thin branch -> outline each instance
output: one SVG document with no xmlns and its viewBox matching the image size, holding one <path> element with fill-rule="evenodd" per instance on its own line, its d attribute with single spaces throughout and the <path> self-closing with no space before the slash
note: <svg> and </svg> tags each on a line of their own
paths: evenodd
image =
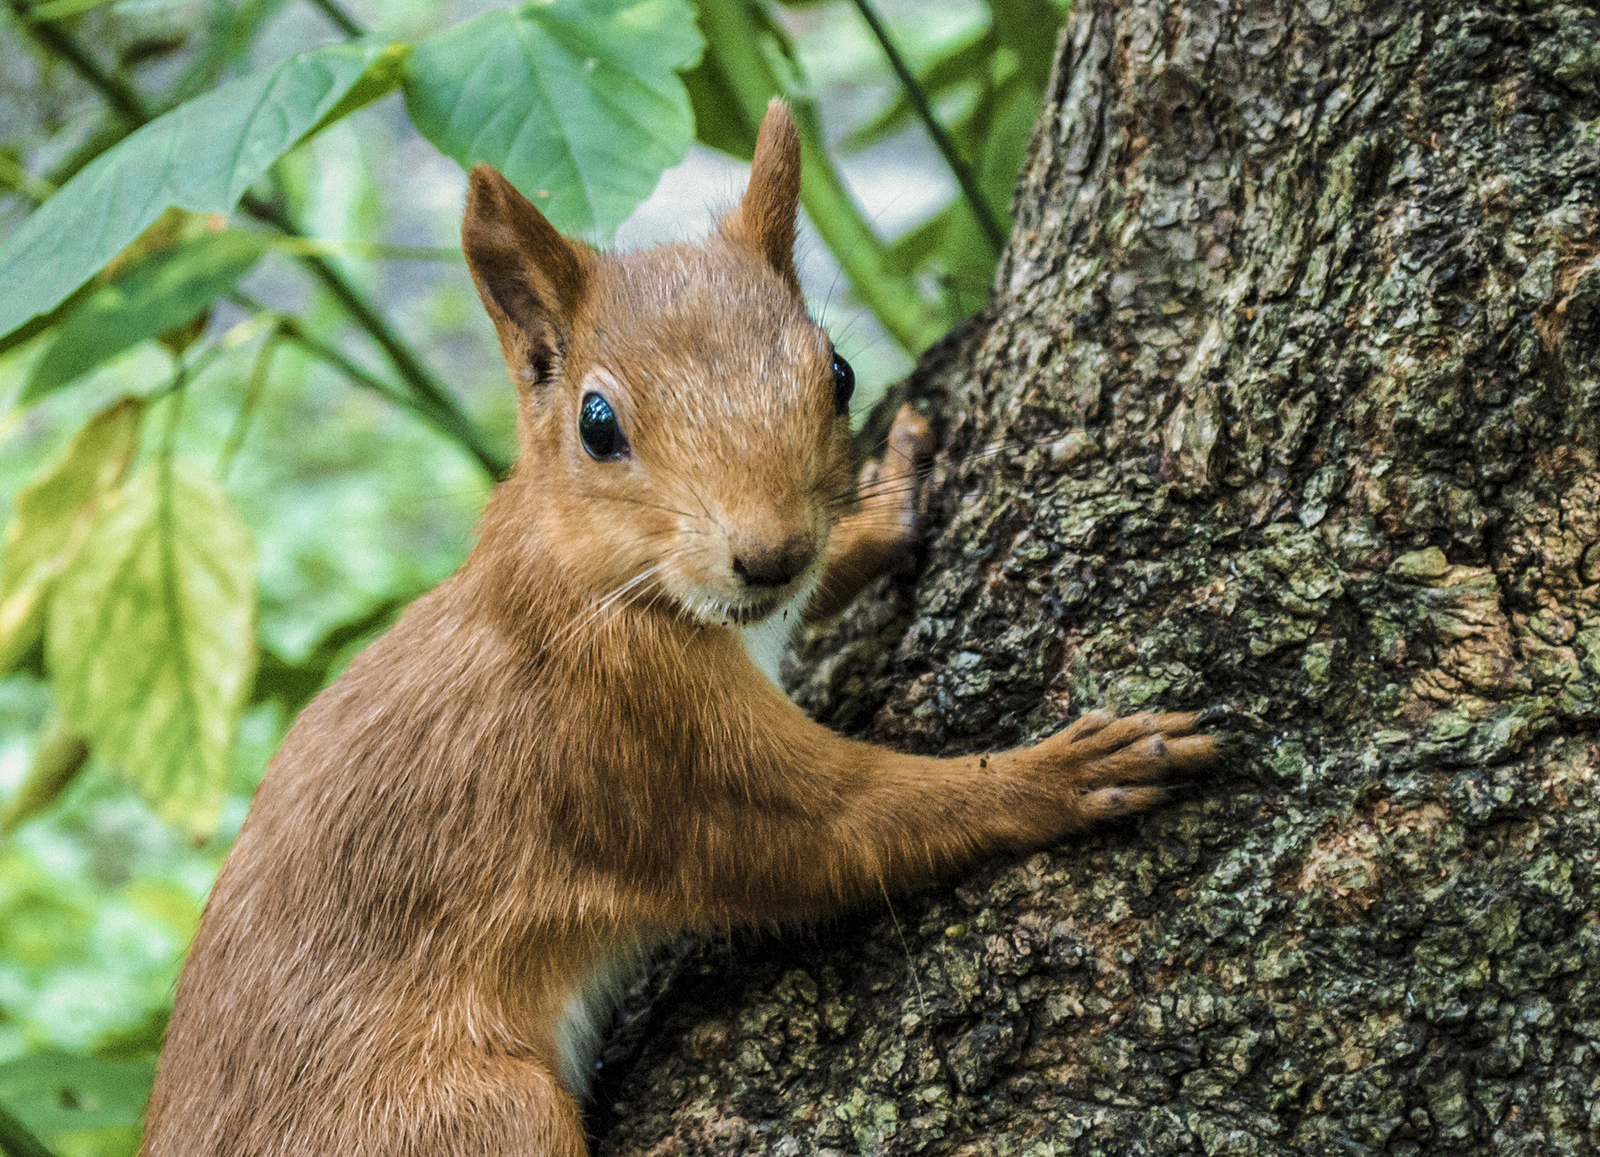
<svg viewBox="0 0 1600 1157">
<path fill-rule="evenodd" d="M 355 384 L 373 392 L 430 423 L 466 449 L 492 478 L 498 480 L 509 472 L 510 464 L 481 442 L 474 428 L 464 432 L 458 427 L 459 416 L 456 411 L 442 411 L 409 394 L 399 392 L 333 347 L 308 335 L 289 319 L 285 319 L 284 337 L 346 376 Z"/>
<path fill-rule="evenodd" d="M 382 349 L 423 408 L 418 412 L 430 412 L 432 421 L 459 442 L 497 479 L 504 476 L 510 467 L 483 443 L 481 434 L 441 383 L 437 381 L 411 348 L 335 267 L 318 255 L 305 254 L 297 258 L 333 295 L 351 316 Z M 277 207 L 247 192 L 239 204 L 246 212 L 291 237 L 303 236 L 291 220 Z"/>
<path fill-rule="evenodd" d="M 280 332 L 283 339 L 292 342 L 350 379 L 352 383 L 420 416 L 430 418 L 433 416 L 423 409 L 417 401 L 366 369 L 332 346 L 315 338 L 285 319 L 286 323 Z"/>
<path fill-rule="evenodd" d="M 464 255 L 460 248 L 432 246 L 410 246 L 352 240 L 335 240 L 305 237 L 284 237 L 273 245 L 279 251 L 296 257 L 305 255 L 332 256 L 346 254 L 360 258 L 379 260 L 441 261 L 464 264 Z M 0 181 L 4 178 L 4 157 L 0 154 Z"/>
<path fill-rule="evenodd" d="M 1003 249 L 1006 235 L 992 213 L 971 171 L 955 149 L 954 143 L 934 115 L 925 92 L 910 70 L 881 20 L 868 0 L 852 0 L 881 46 L 916 112 L 947 162 L 980 226 L 997 253 Z"/>
<path fill-rule="evenodd" d="M 350 38 L 358 38 L 366 35 L 368 30 L 357 21 L 334 0 L 309 0 L 310 3 L 320 11 L 343 32 Z"/>
<path fill-rule="evenodd" d="M 55 24 L 35 19 L 29 0 L 9 0 L 9 6 L 20 22 L 32 36 L 52 52 L 70 63 L 80 76 L 98 90 L 121 115 L 136 126 L 146 123 L 151 117 L 142 97 L 123 79 L 105 71 L 95 59 L 67 32 Z"/>
<path fill-rule="evenodd" d="M 493 478 L 499 479 L 509 472 L 510 465 L 483 443 L 477 430 L 456 408 L 443 409 L 395 386 L 372 373 L 332 346 L 306 333 L 291 316 L 277 315 L 277 337 L 292 342 L 347 377 L 354 384 L 371 392 L 427 421 L 468 451 Z M 241 308 L 257 314 L 274 313 L 238 289 L 229 293 L 229 299 Z"/>
</svg>

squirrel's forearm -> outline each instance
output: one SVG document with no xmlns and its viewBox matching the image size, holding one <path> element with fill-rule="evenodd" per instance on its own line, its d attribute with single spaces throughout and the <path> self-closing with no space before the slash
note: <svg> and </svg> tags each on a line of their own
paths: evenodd
<svg viewBox="0 0 1600 1157">
<path fill-rule="evenodd" d="M 705 915 L 714 920 L 762 922 L 816 914 L 892 890 L 928 883 L 990 852 L 1029 847 L 1090 823 L 1149 806 L 1163 789 L 1144 785 L 1176 769 L 1204 764 L 1215 751 L 1211 738 L 1191 735 L 1193 716 L 1138 716 L 1113 721 L 1104 713 L 1092 713 L 1067 730 L 1031 748 L 945 759 L 921 757 L 835 736 L 792 707 L 785 711 L 769 699 L 766 709 L 750 721 L 770 729 L 747 749 L 786 750 L 796 757 L 784 765 L 728 769 L 726 783 L 759 782 L 766 786 L 761 796 L 741 798 L 736 789 L 710 795 L 691 821 L 697 838 L 681 850 L 698 874 L 693 884 Z"/>
</svg>

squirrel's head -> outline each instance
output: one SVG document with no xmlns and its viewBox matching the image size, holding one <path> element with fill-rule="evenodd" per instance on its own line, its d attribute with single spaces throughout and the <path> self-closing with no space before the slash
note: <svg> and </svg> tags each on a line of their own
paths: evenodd
<svg viewBox="0 0 1600 1157">
<path fill-rule="evenodd" d="M 754 622 L 805 594 L 820 573 L 828 532 L 848 498 L 852 480 L 848 407 L 854 373 L 804 307 L 793 259 L 801 167 L 799 139 L 787 107 L 774 99 L 760 129 L 749 185 L 740 203 L 703 243 L 605 255 L 564 237 L 495 170 L 474 167 L 463 230 L 464 253 L 518 389 L 521 458 L 502 496 L 531 540 L 527 549 L 557 555 L 565 577 L 598 595 L 666 603 L 704 623 Z"/>
</svg>

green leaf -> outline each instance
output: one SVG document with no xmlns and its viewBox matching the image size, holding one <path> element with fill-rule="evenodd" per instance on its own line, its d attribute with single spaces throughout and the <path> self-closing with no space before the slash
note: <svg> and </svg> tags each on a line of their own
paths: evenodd
<svg viewBox="0 0 1600 1157">
<path fill-rule="evenodd" d="M 233 231 L 208 232 L 162 249 L 136 264 L 130 271 L 94 293 L 60 325 L 53 342 L 36 363 L 18 402 L 27 405 L 72 382 L 118 353 L 194 319 L 255 266 L 272 242 L 267 235 Z"/>
<path fill-rule="evenodd" d="M 210 477 L 189 463 L 164 458 L 146 468 L 124 488 L 121 501 L 101 514 L 60 580 L 51 600 L 45 652 L 52 685 L 67 723 L 87 737 L 95 753 L 139 785 L 165 819 L 205 835 L 214 826 L 229 774 L 233 742 L 254 666 L 255 556 L 250 534 Z"/>
<path fill-rule="evenodd" d="M 4 553 L 0 557 L 0 675 L 9 672 L 37 644 L 43 629 L 46 599 L 55 580 L 87 535 L 92 517 L 109 493 L 119 484 L 134 456 L 144 402 L 126 397 L 97 414 L 74 437 L 61 458 L 17 493 L 4 537 Z"/>
<path fill-rule="evenodd" d="M 26 343 L 66 317 L 93 292 L 93 286 L 85 284 L 49 312 L 37 315 L 10 332 L 0 339 L 0 356 Z"/>
<path fill-rule="evenodd" d="M 1041 102 L 1041 94 L 1018 73 L 1001 86 L 995 95 L 994 111 L 990 120 L 977 175 L 984 196 L 1008 233 L 1011 226 L 1011 204 Z"/>
<path fill-rule="evenodd" d="M 727 76 L 720 58 L 715 52 L 707 52 L 699 65 L 683 77 L 693 108 L 696 137 L 701 143 L 747 162 L 753 157 L 756 127 L 749 124 L 743 113 L 737 92 Z"/>
<path fill-rule="evenodd" d="M 0 1151 L 11 1157 L 55 1157 L 52 1153 L 15 1117 L 5 1108 L 4 1104 L 0 1104 Z"/>
<path fill-rule="evenodd" d="M 801 134 L 819 141 L 823 139 L 810 102 L 795 96 L 805 85 L 794 42 L 765 6 L 737 0 L 745 5 L 762 63 L 757 74 L 737 78 L 738 55 L 726 53 L 727 46 L 706 35 L 707 47 L 701 62 L 683 77 L 691 99 L 697 140 L 746 162 L 751 161 L 767 97 L 786 95 Z M 740 80 L 764 91 L 758 113 L 752 119 L 750 102 L 741 95 Z"/>
<path fill-rule="evenodd" d="M 0 1103 L 5 1103 L 30 1130 L 42 1134 L 55 1134 L 84 1129 L 137 1124 L 142 1117 L 154 1075 L 155 1063 L 147 1060 L 107 1060 L 58 1052 L 32 1054 L 0 1065 Z"/>
<path fill-rule="evenodd" d="M 32 4 L 27 13 L 29 18 L 39 21 L 54 21 L 77 15 L 112 1 L 110 0 L 46 0 L 46 2 Z"/>
<path fill-rule="evenodd" d="M 1042 92 L 1048 81 L 1053 61 L 1058 31 L 1065 18 L 1065 10 L 1049 0 L 989 0 L 995 28 L 1002 42 L 1018 54 L 1023 73 L 1032 89 Z"/>
<path fill-rule="evenodd" d="M 942 307 L 948 325 L 953 325 L 982 306 L 987 299 L 998 257 L 986 240 L 965 198 L 956 198 L 932 217 L 908 231 L 895 241 L 889 253 L 894 268 L 908 273 L 933 274 L 941 289 Z"/>
<path fill-rule="evenodd" d="M 392 626 L 402 610 L 424 590 L 383 600 L 358 617 L 329 630 L 299 663 L 288 662 L 270 648 L 262 648 L 249 702 L 277 701 L 291 714 L 296 713 L 330 682 L 351 658 L 352 650 Z"/>
<path fill-rule="evenodd" d="M 412 49 L 409 44 L 393 43 L 388 45 L 339 100 L 304 136 L 312 136 L 385 95 L 397 87 L 402 81 L 404 64 Z"/>
<path fill-rule="evenodd" d="M 969 211 L 962 213 L 965 204 L 959 199 L 948 204 L 932 216 L 908 230 L 893 242 L 889 249 L 889 265 L 897 274 L 914 275 L 944 244 L 947 231 L 954 221 L 971 228 L 978 228 Z"/>
<path fill-rule="evenodd" d="M 35 315 L 49 311 L 114 257 L 172 205 L 204 213 L 228 213 L 271 164 L 316 128 L 373 69 L 387 74 L 392 85 L 400 46 L 354 42 L 315 49 L 298 55 L 267 71 L 245 76 L 174 108 L 99 156 L 23 222 L 0 246 L 0 335 L 8 334 Z M 370 98 L 380 94 L 370 87 L 362 91 Z"/>
<path fill-rule="evenodd" d="M 404 87 L 410 116 L 425 137 L 465 168 L 483 161 L 496 167 L 561 229 L 570 232 L 593 230 L 606 235 L 655 188 L 662 170 L 683 160 L 693 136 L 693 119 L 685 86 L 677 73 L 698 63 L 704 45 L 687 0 L 551 0 L 493 12 L 465 22 L 421 42 L 406 62 Z"/>
</svg>

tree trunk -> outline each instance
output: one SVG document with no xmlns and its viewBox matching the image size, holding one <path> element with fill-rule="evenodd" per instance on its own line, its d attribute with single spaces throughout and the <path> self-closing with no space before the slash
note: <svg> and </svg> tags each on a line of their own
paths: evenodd
<svg viewBox="0 0 1600 1157">
<path fill-rule="evenodd" d="M 1041 737 L 1088 708 L 1233 706 L 1237 739 L 1226 767 L 1183 802 L 813 930 L 689 946 L 658 968 L 612 1045 L 595 1120 L 600 1154 L 1565 1154 L 1594 1152 L 1600 1139 L 1600 932 L 1596 916 L 1600 741 L 1600 12 L 1580 4 L 1078 1 L 1038 127 L 993 308 L 928 356 L 910 385 L 943 430 L 927 497 L 929 545 L 922 567 L 806 646 L 795 695 L 831 726 L 911 750 L 953 754 Z"/>
</svg>

